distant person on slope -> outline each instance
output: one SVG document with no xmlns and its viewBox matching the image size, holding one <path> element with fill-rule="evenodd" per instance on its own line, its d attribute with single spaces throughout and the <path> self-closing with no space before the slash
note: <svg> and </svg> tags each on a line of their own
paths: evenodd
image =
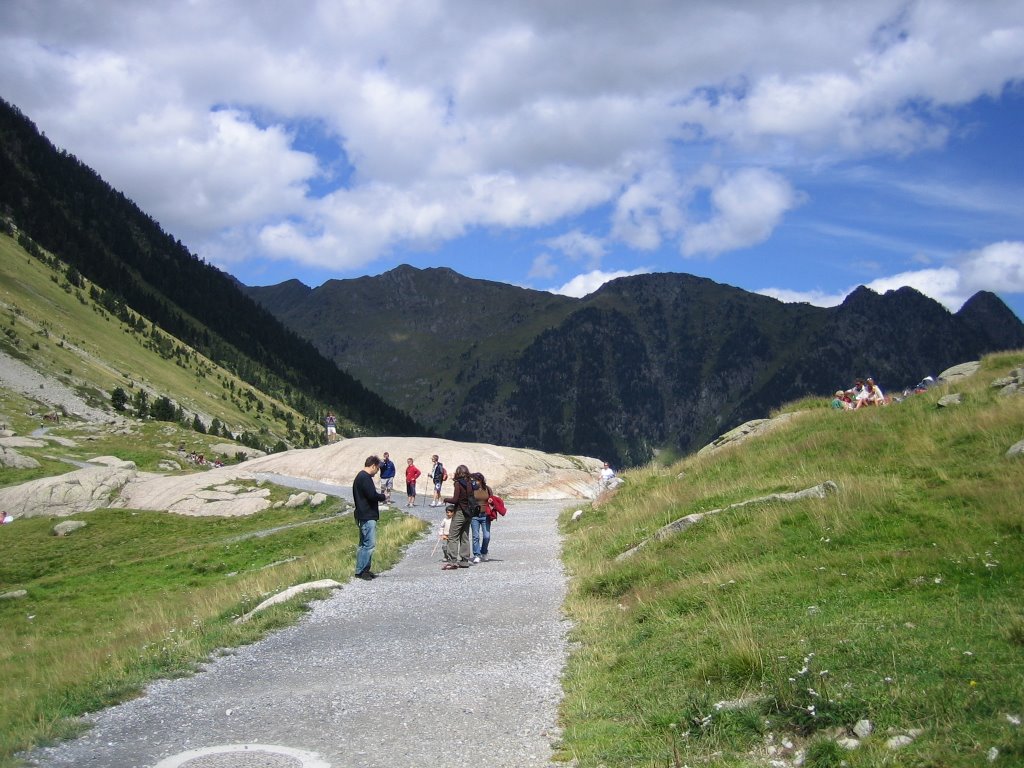
<svg viewBox="0 0 1024 768">
<path fill-rule="evenodd" d="M 607 489 L 610 485 L 612 480 L 615 476 L 615 472 L 610 466 L 608 462 L 604 462 L 603 466 L 600 472 L 600 484 L 603 489 Z"/>
<path fill-rule="evenodd" d="M 355 577 L 369 581 L 377 576 L 370 569 L 376 542 L 376 529 L 379 518 L 379 503 L 385 500 L 384 494 L 378 492 L 373 477 L 378 472 L 381 461 L 377 456 L 371 455 L 364 461 L 364 469 L 357 474 L 352 484 L 352 495 L 355 506 L 354 518 L 359 528 L 359 542 L 356 553 Z"/>
</svg>

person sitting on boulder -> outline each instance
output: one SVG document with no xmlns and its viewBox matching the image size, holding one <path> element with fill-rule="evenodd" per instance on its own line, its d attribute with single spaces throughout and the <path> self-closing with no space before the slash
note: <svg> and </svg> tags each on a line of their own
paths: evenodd
<svg viewBox="0 0 1024 768">
<path fill-rule="evenodd" d="M 611 482 L 615 476 L 615 472 L 610 466 L 608 462 L 604 462 L 603 467 L 600 472 L 600 484 L 602 488 L 607 488 L 610 486 Z"/>
</svg>

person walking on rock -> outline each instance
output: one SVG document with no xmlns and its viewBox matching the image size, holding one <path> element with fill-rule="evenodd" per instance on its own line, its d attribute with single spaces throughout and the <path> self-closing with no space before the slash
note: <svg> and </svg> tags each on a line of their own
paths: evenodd
<svg viewBox="0 0 1024 768">
<path fill-rule="evenodd" d="M 352 486 L 352 496 L 355 507 L 354 518 L 359 528 L 359 541 L 356 552 L 355 577 L 365 580 L 371 580 L 377 576 L 371 570 L 372 557 L 376 543 L 376 529 L 379 518 L 379 503 L 385 501 L 384 493 L 378 492 L 373 478 L 379 469 L 381 461 L 376 455 L 371 455 L 364 461 L 364 469 L 357 473 Z"/>
<path fill-rule="evenodd" d="M 444 499 L 445 504 L 452 504 L 455 508 L 445 552 L 446 562 L 442 570 L 453 570 L 470 567 L 471 562 L 470 532 L 471 524 L 472 484 L 468 468 L 464 465 L 458 465 L 454 477 L 454 497 Z"/>
</svg>

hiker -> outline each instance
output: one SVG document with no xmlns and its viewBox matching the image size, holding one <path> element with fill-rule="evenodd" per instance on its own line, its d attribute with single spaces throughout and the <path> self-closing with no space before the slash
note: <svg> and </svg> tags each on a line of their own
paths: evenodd
<svg viewBox="0 0 1024 768">
<path fill-rule="evenodd" d="M 407 458 L 406 479 L 407 503 L 408 508 L 414 507 L 416 502 L 416 483 L 422 472 L 415 466 L 413 458 Z"/>
<path fill-rule="evenodd" d="M 391 505 L 391 496 L 393 488 L 393 480 L 396 474 L 396 467 L 389 457 L 389 453 L 385 450 L 380 465 L 380 491 L 384 494 L 385 498 L 384 504 Z"/>
<path fill-rule="evenodd" d="M 475 504 L 472 508 L 474 513 L 471 518 L 472 546 L 472 562 L 475 564 L 488 559 L 488 552 L 491 535 L 491 519 L 488 515 L 488 502 L 491 492 L 482 473 L 477 472 L 471 475 L 473 482 L 473 500 Z"/>
<path fill-rule="evenodd" d="M 430 476 L 434 486 L 434 499 L 430 506 L 433 507 L 442 506 L 441 494 L 442 484 L 446 477 L 446 472 L 443 465 L 439 460 L 438 454 L 431 457 L 432 463 L 432 467 Z"/>
<path fill-rule="evenodd" d="M 612 480 L 615 476 L 615 472 L 610 466 L 608 462 L 604 462 L 603 467 L 600 472 L 600 484 L 602 488 L 608 488 Z"/>
<path fill-rule="evenodd" d="M 471 496 L 472 492 L 470 474 L 466 465 L 458 465 L 454 477 L 454 495 L 443 500 L 454 507 L 454 513 L 445 550 L 446 560 L 443 570 L 452 570 L 470 567 L 471 561 L 470 530 L 471 526 L 470 519 Z"/>
<path fill-rule="evenodd" d="M 378 471 L 381 461 L 377 456 L 371 455 L 364 461 L 364 469 L 358 472 L 352 484 L 352 497 L 355 505 L 354 518 L 359 528 L 359 541 L 356 552 L 355 577 L 365 580 L 371 580 L 377 576 L 371 570 L 372 557 L 376 542 L 376 528 L 379 517 L 379 503 L 385 500 L 384 494 L 378 492 L 373 477 Z"/>
<path fill-rule="evenodd" d="M 5 524 L 13 523 L 14 517 L 7 512 L 3 510 L 0 514 L 0 525 Z"/>
</svg>

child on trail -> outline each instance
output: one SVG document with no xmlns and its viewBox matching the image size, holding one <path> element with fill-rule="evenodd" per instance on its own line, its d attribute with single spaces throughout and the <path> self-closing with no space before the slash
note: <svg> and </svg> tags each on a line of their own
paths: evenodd
<svg viewBox="0 0 1024 768">
<path fill-rule="evenodd" d="M 445 514 L 445 518 L 442 520 L 438 536 L 438 540 L 435 544 L 431 554 L 432 557 L 440 543 L 441 548 L 447 561 L 447 544 L 449 537 L 451 524 L 455 511 L 454 506 L 449 505 L 446 509 Z"/>
</svg>

